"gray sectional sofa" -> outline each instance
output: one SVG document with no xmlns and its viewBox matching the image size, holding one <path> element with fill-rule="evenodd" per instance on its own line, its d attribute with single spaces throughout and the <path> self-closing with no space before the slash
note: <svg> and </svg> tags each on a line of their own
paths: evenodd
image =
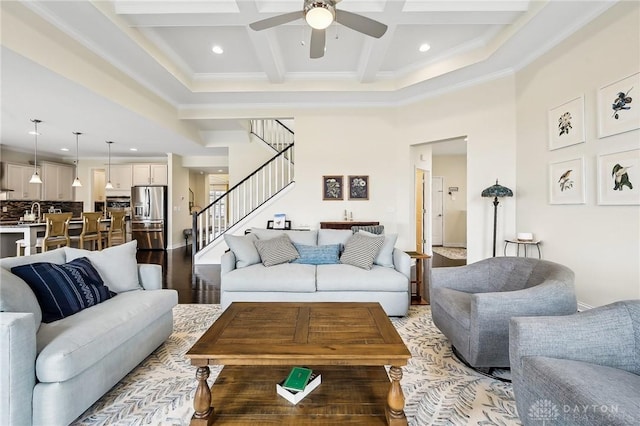
<svg viewBox="0 0 640 426">
<path fill-rule="evenodd" d="M 136 265 L 136 241 L 97 252 L 66 248 L 62 248 L 31 256 L 5 258 L 0 261 L 0 425 L 67 425 L 81 414 L 162 343 L 171 334 L 173 326 L 172 308 L 177 304 L 177 293 L 173 290 L 162 290 L 162 274 L 160 265 Z M 11 267 L 42 262 L 60 265 L 86 255 L 104 281 L 105 285 L 117 293 L 107 300 L 55 321 L 44 323 L 41 306 L 30 286 L 11 271 Z"/>
<path fill-rule="evenodd" d="M 279 237 L 286 233 L 294 244 L 308 247 L 325 247 L 345 244 L 353 234 L 351 230 L 339 230 L 325 229 L 306 231 L 291 231 L 254 229 L 249 234 L 242 236 L 229 236 L 226 240 L 231 250 L 223 255 L 221 261 L 221 302 L 223 309 L 234 301 L 313 302 L 379 302 L 389 316 L 403 316 L 407 314 L 411 296 L 410 283 L 411 261 L 409 255 L 394 247 L 397 236 L 393 234 L 385 235 L 385 242 L 370 270 L 344 263 L 312 264 L 287 262 L 269 266 L 264 265 L 259 254 L 255 249 L 255 242 Z"/>
</svg>

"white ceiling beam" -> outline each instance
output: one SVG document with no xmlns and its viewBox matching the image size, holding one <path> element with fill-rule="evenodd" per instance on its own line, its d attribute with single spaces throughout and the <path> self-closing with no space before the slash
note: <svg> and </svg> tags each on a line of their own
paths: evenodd
<svg viewBox="0 0 640 426">
<path fill-rule="evenodd" d="M 361 54 L 357 72 L 360 83 L 369 83 L 374 81 L 377 73 L 381 66 L 390 45 L 393 39 L 397 24 L 396 22 L 388 23 L 383 20 L 381 22 L 387 24 L 388 28 L 385 34 L 379 39 L 374 40 L 370 37 L 366 37 L 365 45 Z M 387 1 L 383 14 L 390 16 L 397 16 L 403 8 L 405 4 L 405 0 L 396 0 L 392 1 Z"/>
<path fill-rule="evenodd" d="M 254 31 L 246 24 L 246 30 L 255 54 L 270 83 L 282 83 L 284 80 L 285 70 L 284 63 L 274 31 Z M 241 14 L 257 15 L 257 8 L 255 0 L 236 0 L 238 8 Z M 246 53 L 251 55 L 251 52 Z"/>
</svg>

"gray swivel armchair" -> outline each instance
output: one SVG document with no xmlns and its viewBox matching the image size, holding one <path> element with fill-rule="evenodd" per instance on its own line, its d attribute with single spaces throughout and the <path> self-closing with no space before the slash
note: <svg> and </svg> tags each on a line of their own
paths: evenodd
<svg viewBox="0 0 640 426">
<path fill-rule="evenodd" d="M 567 316 L 513 318 L 510 323 L 510 341 L 511 375 L 518 413 L 524 425 L 556 424 L 569 425 L 640 425 L 640 300 L 628 300 L 614 303 Z"/>
<path fill-rule="evenodd" d="M 512 257 L 496 257 L 459 267 L 431 269 L 430 296 L 432 315 L 434 323 L 450 341 L 456 354 L 469 365 L 476 368 L 509 368 L 509 320 L 516 316 L 566 315 L 577 312 L 577 303 L 574 290 L 574 273 L 568 268 L 557 263 L 536 259 Z"/>
</svg>

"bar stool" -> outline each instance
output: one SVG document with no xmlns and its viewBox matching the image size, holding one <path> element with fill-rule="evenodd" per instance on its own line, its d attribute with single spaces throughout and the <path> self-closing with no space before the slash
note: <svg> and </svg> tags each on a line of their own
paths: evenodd
<svg viewBox="0 0 640 426">
<path fill-rule="evenodd" d="M 78 248 L 84 249 L 85 243 L 92 242 L 90 250 L 94 250 L 96 246 L 98 250 L 102 250 L 102 236 L 100 226 L 100 221 L 102 217 L 102 213 L 98 212 L 83 212 L 82 215 L 83 224 L 81 233 L 77 236 L 70 236 L 70 242 L 78 244 Z"/>
<path fill-rule="evenodd" d="M 114 243 L 121 244 L 125 243 L 126 239 L 125 220 L 126 212 L 122 211 L 111 211 L 110 216 L 111 220 L 108 232 L 107 233 L 107 247 L 113 247 Z"/>
<path fill-rule="evenodd" d="M 72 217 L 72 213 L 48 213 L 44 215 L 46 226 L 45 235 L 42 246 L 42 251 L 45 252 L 51 247 L 69 246 L 70 242 L 68 231 L 69 231 L 69 223 Z"/>
<path fill-rule="evenodd" d="M 21 238 L 23 239 L 18 239 L 16 242 L 16 255 L 17 257 L 22 256 L 24 255 L 24 251 L 26 247 L 26 243 L 25 239 Z M 40 251 L 42 251 L 43 243 L 43 237 L 37 237 L 36 243 L 35 246 L 36 250 L 40 249 Z"/>
</svg>

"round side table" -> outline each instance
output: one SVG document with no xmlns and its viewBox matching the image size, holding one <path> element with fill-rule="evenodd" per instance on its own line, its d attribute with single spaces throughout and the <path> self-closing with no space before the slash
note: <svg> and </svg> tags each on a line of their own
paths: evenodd
<svg viewBox="0 0 640 426">
<path fill-rule="evenodd" d="M 509 244 L 516 244 L 516 256 L 520 256 L 520 246 L 522 245 L 524 248 L 524 257 L 528 257 L 528 250 L 527 250 L 529 246 L 536 246 L 538 254 L 538 258 L 541 258 L 541 252 L 540 248 L 541 240 L 527 240 L 509 239 L 505 239 L 504 254 L 506 257 L 507 253 L 507 248 Z"/>
</svg>

